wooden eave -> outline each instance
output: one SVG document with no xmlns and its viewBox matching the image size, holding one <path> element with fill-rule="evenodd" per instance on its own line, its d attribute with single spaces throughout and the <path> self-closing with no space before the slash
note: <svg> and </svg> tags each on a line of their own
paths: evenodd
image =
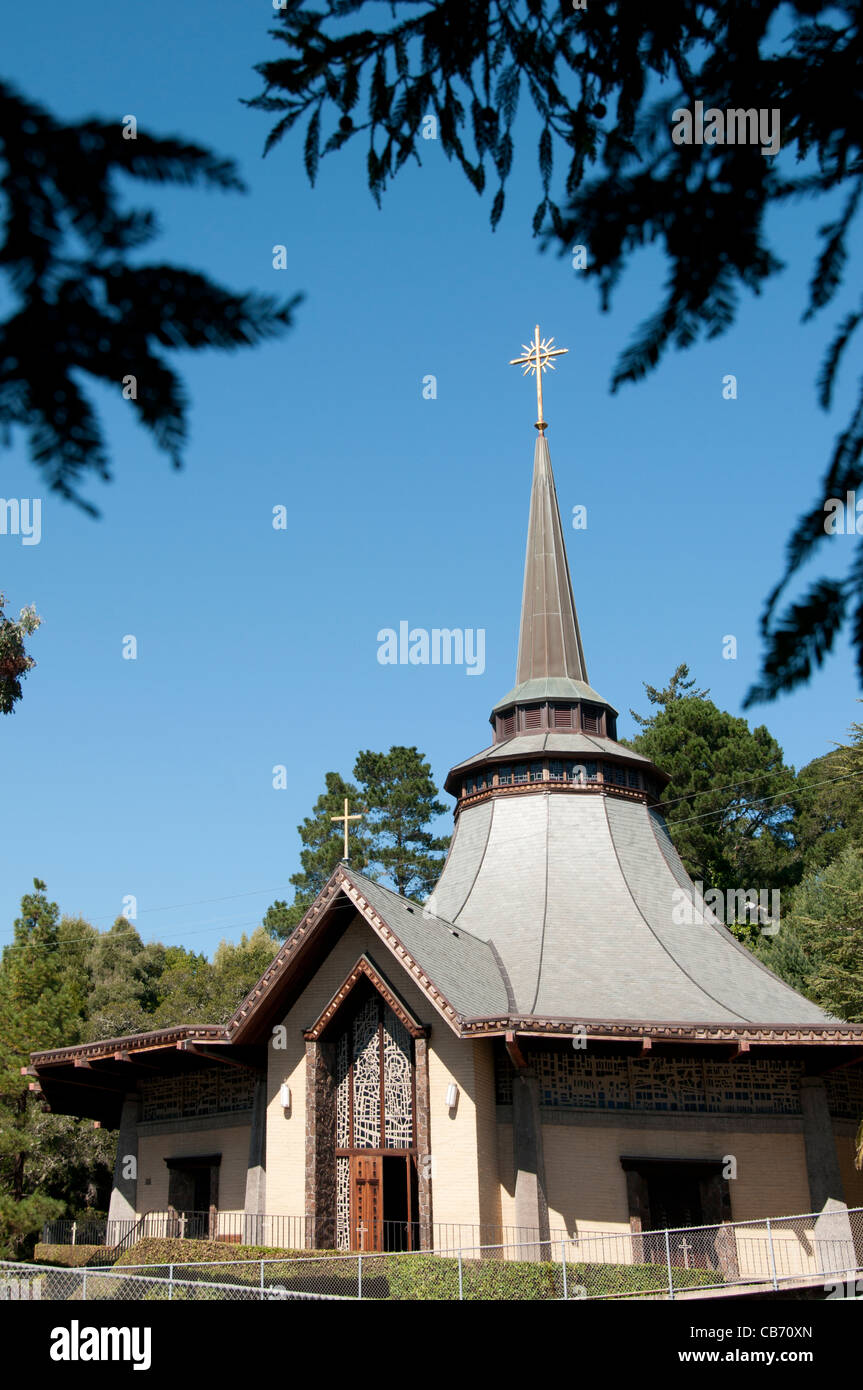
<svg viewBox="0 0 863 1390">
<path fill-rule="evenodd" d="M 156 1076 L 168 1076 L 197 1071 L 213 1065 L 226 1064 L 256 1071 L 261 1067 L 260 1048 L 236 1047 L 227 1039 L 223 1025 L 182 1025 L 116 1039 L 103 1040 L 32 1053 L 30 1067 L 20 1069 L 37 1080 L 40 1093 L 52 1112 L 94 1118 L 112 1129 L 118 1125 L 124 1097 L 135 1091 L 142 1080 Z"/>
<path fill-rule="evenodd" d="M 305 1041 L 315 1041 L 322 1037 L 361 980 L 367 979 L 414 1039 L 427 1036 L 430 1030 L 416 1019 L 403 999 L 376 966 L 365 952 L 356 963 L 314 1024 L 303 1034 Z"/>
<path fill-rule="evenodd" d="M 334 943 L 332 931 L 341 936 L 356 912 L 364 919 L 456 1035 L 461 1033 L 462 1018 L 406 948 L 397 935 L 362 895 L 342 868 L 338 867 L 270 966 L 227 1024 L 226 1032 L 232 1042 L 259 1042 L 265 1040 L 274 1026 L 282 1021 L 317 966 L 331 950 Z"/>
<path fill-rule="evenodd" d="M 762 1026 L 751 1024 L 700 1024 L 667 1022 L 546 1018 L 535 1016 L 511 1016 L 499 1018 L 470 1018 L 463 1020 L 463 1036 L 515 1033 L 519 1035 L 564 1036 L 584 1032 L 589 1039 L 615 1041 L 623 1039 L 681 1042 L 719 1042 L 739 1046 L 740 1042 L 782 1044 L 829 1044 L 863 1048 L 863 1024 L 838 1023 Z"/>
<path fill-rule="evenodd" d="M 513 1016 L 499 1019 L 473 1018 L 463 1020 L 461 1034 L 463 1038 L 502 1037 L 509 1052 L 518 1039 L 547 1039 L 583 1036 L 593 1045 L 629 1044 L 653 1055 L 669 1054 L 681 1046 L 714 1051 L 724 1059 L 734 1060 L 757 1054 L 761 1057 L 788 1055 L 790 1050 L 803 1049 L 808 1068 L 817 1071 L 863 1062 L 863 1025 L 851 1023 L 761 1026 L 753 1025 L 640 1022 Z"/>
<path fill-rule="evenodd" d="M 31 1053 L 31 1060 L 36 1067 L 55 1063 L 62 1064 L 76 1059 L 87 1060 L 132 1060 L 144 1053 L 173 1048 L 176 1042 L 184 1039 L 225 1042 L 224 1025 L 199 1025 L 183 1025 L 105 1040 L 101 1040 Z"/>
</svg>

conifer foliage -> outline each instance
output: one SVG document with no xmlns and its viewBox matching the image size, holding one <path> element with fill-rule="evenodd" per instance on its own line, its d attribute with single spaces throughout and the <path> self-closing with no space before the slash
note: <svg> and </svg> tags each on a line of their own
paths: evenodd
<svg viewBox="0 0 863 1390">
<path fill-rule="evenodd" d="M 297 298 L 284 303 L 256 293 L 236 294 L 195 271 L 159 262 L 141 263 L 140 251 L 158 235 L 158 224 L 152 210 L 122 207 L 116 184 L 117 174 L 158 184 L 170 183 L 228 191 L 244 191 L 235 163 L 179 139 L 156 137 L 119 121 L 63 122 L 0 81 L 0 270 L 5 273 L 14 308 L 0 323 L 0 442 L 9 442 L 13 426 L 25 429 L 32 459 L 41 470 L 45 485 L 96 515 L 79 489 L 84 477 L 110 478 L 109 451 L 94 405 L 81 384 L 80 375 L 105 383 L 126 399 L 159 448 L 179 468 L 187 435 L 187 406 L 183 386 L 165 354 L 181 349 L 236 349 L 278 335 L 290 325 Z"/>
<path fill-rule="evenodd" d="M 540 193 L 532 231 L 564 257 L 584 249 L 580 272 L 596 283 L 604 310 L 638 249 L 658 243 L 669 269 L 659 302 L 617 359 L 611 389 L 644 378 L 669 351 L 724 334 L 735 321 L 742 291 L 757 293 L 785 267 L 765 235 L 769 209 L 803 198 L 830 200 L 802 316 L 809 320 L 837 302 L 863 197 L 863 41 L 860 0 L 667 0 L 649 5 L 629 0 L 431 0 L 419 6 L 415 0 L 287 0 L 271 32 L 281 53 L 257 66 L 264 89 L 247 104 L 275 115 L 265 149 L 270 150 L 302 121 L 304 164 L 313 183 L 322 157 L 358 141 L 365 151 L 369 187 L 376 201 L 410 158 L 421 163 L 438 148 L 458 164 L 477 194 L 489 194 L 491 227 L 499 223 L 514 159 L 520 102 L 534 117 L 518 123 L 518 138 L 536 163 Z M 863 548 L 844 577 L 819 578 L 780 612 L 777 606 L 792 579 L 826 539 L 824 501 L 853 492 L 863 477 L 863 379 L 849 418 L 836 441 L 814 500 L 789 539 L 785 570 L 766 602 L 762 619 L 765 657 L 747 702 L 766 701 L 808 679 L 849 623 L 863 683 Z M 780 114 L 780 153 L 766 157 L 760 142 L 676 143 L 671 135 L 675 111 L 693 112 L 697 101 L 710 110 Z M 829 409 L 847 351 L 863 322 L 863 303 L 855 299 L 836 320 L 816 383 L 818 404 Z"/>
</svg>

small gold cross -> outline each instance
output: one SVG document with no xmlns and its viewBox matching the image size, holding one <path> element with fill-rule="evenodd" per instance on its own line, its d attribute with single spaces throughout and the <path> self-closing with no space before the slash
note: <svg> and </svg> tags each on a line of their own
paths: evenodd
<svg viewBox="0 0 863 1390">
<path fill-rule="evenodd" d="M 348 822 L 362 819 L 362 814 L 349 814 L 349 801 L 347 797 L 344 800 L 344 814 L 340 816 L 330 816 L 331 821 L 344 822 L 344 858 L 346 862 L 349 858 L 349 840 L 348 842 L 349 829 Z"/>
<path fill-rule="evenodd" d="M 541 339 L 538 324 L 535 329 L 535 337 L 531 345 L 523 345 L 523 356 L 510 360 L 510 365 L 520 365 L 524 367 L 524 376 L 530 372 L 536 375 L 538 412 L 538 418 L 535 426 L 542 435 L 548 426 L 543 417 L 542 372 L 548 369 L 555 370 L 554 357 L 567 353 L 569 349 L 553 348 L 554 338 Z"/>
</svg>

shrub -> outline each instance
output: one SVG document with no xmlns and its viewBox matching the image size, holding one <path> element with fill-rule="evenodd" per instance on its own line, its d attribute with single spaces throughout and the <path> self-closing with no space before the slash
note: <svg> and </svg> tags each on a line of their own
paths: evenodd
<svg viewBox="0 0 863 1390">
<path fill-rule="evenodd" d="M 113 1263 L 113 1248 L 102 1245 L 93 1245 L 81 1244 L 71 1245 L 36 1243 L 33 1259 L 35 1263 L 71 1267 L 79 1267 L 93 1265 L 108 1265 Z"/>
</svg>

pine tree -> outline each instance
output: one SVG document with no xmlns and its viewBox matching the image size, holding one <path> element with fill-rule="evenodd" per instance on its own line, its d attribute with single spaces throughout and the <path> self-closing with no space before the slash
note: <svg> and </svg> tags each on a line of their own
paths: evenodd
<svg viewBox="0 0 863 1390">
<path fill-rule="evenodd" d="M 284 940 L 299 922 L 334 871 L 344 854 L 344 825 L 332 819 L 344 814 L 344 802 L 347 797 L 351 815 L 363 809 L 361 794 L 357 786 L 345 781 L 337 772 L 328 772 L 325 777 L 325 789 L 316 800 L 311 816 L 304 819 L 298 830 L 304 847 L 300 854 L 302 868 L 289 879 L 296 891 L 292 905 L 272 904 L 263 920 L 263 924 L 275 939 Z M 369 834 L 362 822 L 351 822 L 349 828 L 350 864 L 363 872 L 368 863 Z"/>
<path fill-rule="evenodd" d="M 666 687 L 661 691 L 644 681 L 645 692 L 650 703 L 662 707 L 655 715 L 643 716 L 630 708 L 630 713 L 634 720 L 644 729 L 653 727 L 662 710 L 675 700 L 686 698 L 703 699 L 709 695 L 709 689 L 699 690 L 694 689 L 696 682 L 694 677 L 689 679 L 689 668 L 687 664 L 682 663 L 677 666 Z"/>
<path fill-rule="evenodd" d="M 850 743 L 839 746 L 801 768 L 797 780 L 797 813 L 795 827 L 807 871 L 825 867 L 840 855 L 849 844 L 863 844 L 863 725 L 854 722 L 849 729 Z"/>
<path fill-rule="evenodd" d="M 304 846 L 300 855 L 302 869 L 290 878 L 296 892 L 290 905 L 279 899 L 269 907 L 261 923 L 275 940 L 286 940 L 344 857 L 344 833 L 341 818 L 347 797 L 351 814 L 361 812 L 362 820 L 350 824 L 350 866 L 376 879 L 390 880 L 401 894 L 427 896 L 440 873 L 448 839 L 433 836 L 427 827 L 430 819 L 446 811 L 438 800 L 429 765 L 415 747 L 392 746 L 388 753 L 359 752 L 354 769 L 355 783 L 347 783 L 335 771 L 326 773 L 326 789 L 317 800 L 312 814 L 297 828 Z"/>
<path fill-rule="evenodd" d="M 21 915 L 15 920 L 13 942 L 5 947 L 0 962 L 0 1247 L 7 1252 L 20 1250 L 23 1241 L 48 1217 L 62 1212 L 62 1204 L 40 1192 L 28 1193 L 26 1177 L 28 1157 L 39 1148 L 32 1124 L 37 1108 L 20 1068 L 29 1066 L 30 1051 L 72 1044 L 80 1038 L 84 1001 L 77 972 L 70 970 L 62 940 L 58 905 L 48 901 L 45 882 L 34 878 L 34 891 L 21 899 Z"/>
<path fill-rule="evenodd" d="M 369 808 L 366 823 L 370 831 L 369 855 L 371 876 L 389 878 L 401 895 L 427 897 L 439 877 L 448 839 L 433 836 L 427 827 L 430 820 L 445 813 L 446 809 L 437 799 L 437 789 L 432 780 L 430 766 L 415 747 L 392 746 L 387 754 L 364 751 L 358 755 L 354 770 Z"/>
<path fill-rule="evenodd" d="M 772 889 L 788 887 L 799 879 L 802 865 L 794 834 L 795 782 L 793 769 L 785 765 L 781 748 L 764 725 L 751 730 L 746 721 L 719 709 L 703 692 L 680 694 L 680 681 L 673 678 L 665 691 L 647 691 L 650 699 L 659 706 L 655 715 L 642 719 L 642 732 L 627 745 L 655 762 L 672 779 L 663 794 L 663 809 L 673 841 L 691 877 L 709 887 L 724 890 Z M 678 667 L 675 677 L 687 671 Z"/>
<path fill-rule="evenodd" d="M 267 153 L 303 122 L 302 160 L 313 184 L 321 159 L 347 148 L 360 151 L 371 194 L 380 206 L 385 190 L 412 158 L 419 164 L 439 147 L 488 203 L 491 227 L 503 217 L 506 184 L 526 144 L 540 195 L 531 226 L 542 245 L 569 259 L 577 248 L 586 258 L 574 268 L 595 285 L 604 310 L 644 246 L 658 247 L 668 264 L 661 292 L 618 356 L 610 389 L 646 378 L 670 353 L 729 331 L 746 292 L 757 294 L 786 267 L 772 242 L 777 213 L 803 197 L 825 206 L 803 313 L 805 321 L 838 304 L 863 206 L 860 106 L 863 93 L 860 0 L 666 0 L 660 4 L 573 4 L 542 0 L 507 6 L 495 0 L 391 0 L 386 8 L 370 0 L 328 0 L 316 7 L 294 0 L 281 8 L 273 31 L 279 53 L 255 66 L 264 89 L 246 104 L 272 114 Z M 807 680 L 847 623 L 863 674 L 863 545 L 833 547 L 832 558 L 852 556 L 845 576 L 819 578 L 779 614 L 777 602 L 818 546 L 826 549 L 825 499 L 844 499 L 863 479 L 863 378 L 859 381 L 812 501 L 789 538 L 785 571 L 765 603 L 762 621 L 765 649 L 760 679 L 746 697 L 751 705 Z M 840 369 L 863 336 L 863 309 L 856 294 L 835 318 L 815 384 L 819 406 L 830 409 Z M 745 91 L 745 106 L 773 118 L 769 127 L 708 143 L 677 123 L 681 109 L 692 121 L 694 101 L 724 113 L 738 107 Z"/>
<path fill-rule="evenodd" d="M 849 844 L 839 857 L 824 869 L 807 876 L 795 890 L 784 930 L 792 928 L 812 963 L 812 973 L 807 985 L 807 993 L 828 1011 L 850 1022 L 863 1022 L 863 847 Z"/>
</svg>

